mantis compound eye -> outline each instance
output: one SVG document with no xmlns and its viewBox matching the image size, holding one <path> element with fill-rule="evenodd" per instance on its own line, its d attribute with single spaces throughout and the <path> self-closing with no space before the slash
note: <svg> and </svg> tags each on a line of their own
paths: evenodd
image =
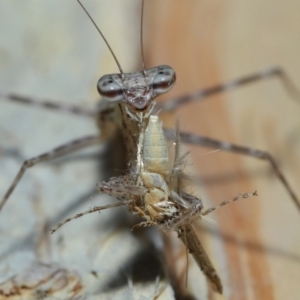
<svg viewBox="0 0 300 300">
<path fill-rule="evenodd" d="M 118 74 L 108 74 L 110 75 L 105 75 L 100 78 L 97 84 L 97 88 L 100 95 L 107 100 L 111 102 L 120 102 L 124 99 L 123 88 L 114 78 L 114 76 L 118 76 Z"/>
<path fill-rule="evenodd" d="M 173 86 L 176 80 L 176 75 L 174 70 L 170 67 L 166 65 L 163 65 L 158 67 L 158 71 L 153 80 L 153 90 L 155 94 L 159 95 L 168 92 Z"/>
</svg>

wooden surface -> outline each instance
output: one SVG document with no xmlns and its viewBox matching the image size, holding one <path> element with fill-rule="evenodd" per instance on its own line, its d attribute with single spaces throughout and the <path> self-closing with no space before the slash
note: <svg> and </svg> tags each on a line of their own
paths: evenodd
<svg viewBox="0 0 300 300">
<path fill-rule="evenodd" d="M 129 232 L 133 222 L 122 210 L 104 212 L 99 216 L 95 214 L 69 224 L 58 235 L 50 236 L 46 229 L 64 218 L 93 206 L 109 203 L 114 200 L 94 195 L 95 184 L 112 171 L 98 153 L 103 150 L 95 148 L 53 164 L 47 163 L 29 171 L 0 216 L 0 282 L 31 267 L 29 273 L 39 275 L 43 269 L 30 263 L 36 260 L 47 262 L 52 268 L 65 269 L 69 284 L 61 293 L 52 295 L 67 300 L 78 277 L 83 288 L 75 291 L 86 293 L 92 299 L 141 299 L 153 299 L 156 290 L 162 291 L 161 299 L 173 299 L 173 291 L 165 279 L 157 277 L 142 281 L 137 279 L 148 277 L 134 270 L 142 270 L 149 275 L 151 263 L 163 273 L 162 238 L 154 231 Z M 210 149 L 192 147 L 190 170 L 201 176 L 202 184 L 194 191 L 208 207 L 242 192 L 258 190 L 259 197 L 233 204 L 208 217 L 217 221 L 215 225 L 205 224 L 207 229 L 197 231 L 224 284 L 224 296 L 216 296 L 207 288 L 205 279 L 190 258 L 189 287 L 184 290 L 185 268 L 185 253 L 179 239 L 167 239 L 167 258 L 180 274 L 176 294 L 191 299 L 298 299 L 300 276 L 300 261 L 299 215 L 285 191 L 266 163 L 220 152 L 207 154 Z M 150 67 L 162 63 L 171 65 L 177 71 L 177 83 L 170 95 L 178 95 L 225 81 L 275 65 L 281 65 L 296 83 L 300 82 L 299 45 L 300 22 L 298 17 L 299 5 L 296 1 L 225 1 L 186 1 L 153 0 L 145 6 L 145 43 L 146 65 Z M 98 78 L 107 72 L 117 72 L 116 66 L 102 41 L 75 1 L 2 1 L 0 11 L 0 54 L 1 90 L 10 91 L 93 107 L 98 98 L 95 85 Z M 174 127 L 174 119 L 179 116 L 183 130 L 269 151 L 274 155 L 296 192 L 300 195 L 297 179 L 300 175 L 299 156 L 299 104 L 289 98 L 278 81 L 273 79 L 182 108 L 164 122 L 170 127 Z M 23 159 L 31 157 L 80 136 L 98 132 L 92 121 L 1 102 L 0 117 L 0 187 L 2 195 L 16 173 Z M 112 1 L 86 1 L 84 1 L 105 33 L 125 70 L 130 71 L 139 69 L 139 9 L 136 1 L 124 1 L 111 5 Z M 12 155 L 9 149 L 18 150 L 19 155 Z M 37 299 L 37 289 L 31 289 Z M 99 169 L 106 171 L 100 174 Z"/>
<path fill-rule="evenodd" d="M 199 232 L 210 256 L 215 264 L 224 284 L 224 296 L 211 295 L 209 299 L 298 299 L 300 290 L 300 240 L 299 236 L 300 216 L 293 203 L 267 163 L 258 160 L 220 152 L 208 154 L 211 149 L 199 148 L 193 146 L 190 161 L 191 166 L 202 179 L 202 184 L 197 192 L 207 207 L 243 192 L 258 190 L 259 197 L 232 204 L 209 216 L 216 221 L 216 225 L 205 226 L 215 233 Z M 172 96 L 190 92 L 274 66 L 281 66 L 300 89 L 300 46 L 299 42 L 300 24 L 298 16 L 299 1 L 252 1 L 162 1 L 151 1 L 151 5 L 146 4 L 146 10 L 152 16 L 147 16 L 146 65 L 151 66 L 163 63 L 173 66 L 177 73 L 177 85 L 171 92 Z M 183 130 L 250 147 L 268 151 L 274 156 L 296 193 L 300 196 L 298 180 L 300 173 L 300 118 L 300 100 L 291 99 L 276 79 L 272 79 L 213 97 L 202 103 L 192 104 L 178 110 L 176 115 L 179 119 Z M 174 125 L 174 117 L 165 121 L 169 127 Z"/>
</svg>

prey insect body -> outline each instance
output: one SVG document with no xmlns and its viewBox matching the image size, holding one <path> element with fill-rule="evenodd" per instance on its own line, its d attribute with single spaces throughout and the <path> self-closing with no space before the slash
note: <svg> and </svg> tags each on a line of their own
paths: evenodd
<svg viewBox="0 0 300 300">
<path fill-rule="evenodd" d="M 187 210 L 192 208 L 189 202 L 176 193 L 172 186 L 173 178 L 176 173 L 171 170 L 170 166 L 167 142 L 163 132 L 162 125 L 157 115 L 150 115 L 148 123 L 144 131 L 140 132 L 138 148 L 137 167 L 131 171 L 128 175 L 110 179 L 109 181 L 98 185 L 98 191 L 114 195 L 118 194 L 117 198 L 125 199 L 126 201 L 131 200 L 136 202 L 136 207 L 130 208 L 130 212 L 137 213 L 148 221 L 136 225 L 139 227 L 143 226 L 156 225 L 168 228 L 168 224 L 179 223 L 174 221 L 181 213 L 182 209 Z M 188 198 L 188 194 L 184 193 L 184 197 Z M 134 199 L 138 195 L 140 199 Z M 196 205 L 198 211 L 199 205 Z"/>
<path fill-rule="evenodd" d="M 137 148 L 136 168 L 133 168 L 128 175 L 110 179 L 108 182 L 98 184 L 98 191 L 113 194 L 118 193 L 118 198 L 135 201 L 135 206 L 128 210 L 134 213 L 138 213 L 148 221 L 138 225 L 140 226 L 158 225 L 164 220 L 166 216 L 172 217 L 172 215 L 178 211 L 173 201 L 170 200 L 171 193 L 168 184 L 170 171 L 168 149 L 166 140 L 164 136 L 161 123 L 156 115 L 150 115 L 145 130 L 140 131 Z M 137 195 L 140 199 L 134 199 Z"/>
</svg>

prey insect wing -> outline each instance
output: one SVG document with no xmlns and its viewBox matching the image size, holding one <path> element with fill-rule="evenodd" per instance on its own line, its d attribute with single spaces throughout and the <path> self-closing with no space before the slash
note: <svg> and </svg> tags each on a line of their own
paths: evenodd
<svg viewBox="0 0 300 300">
<path fill-rule="evenodd" d="M 209 280 L 214 290 L 222 294 L 223 289 L 221 281 L 208 256 L 205 251 L 201 243 L 191 225 L 186 225 L 178 231 L 178 236 L 186 246 L 203 272 Z"/>
</svg>

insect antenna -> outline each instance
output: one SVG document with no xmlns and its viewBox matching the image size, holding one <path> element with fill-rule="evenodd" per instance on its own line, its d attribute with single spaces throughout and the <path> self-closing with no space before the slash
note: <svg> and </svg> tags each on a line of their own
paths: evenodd
<svg viewBox="0 0 300 300">
<path fill-rule="evenodd" d="M 111 53 L 118 67 L 121 74 L 122 78 L 124 77 L 124 73 L 118 60 L 116 56 L 108 42 L 104 35 L 101 31 L 100 29 L 87 10 L 81 2 L 82 1 L 78 0 L 77 1 L 80 5 L 86 14 L 94 25 L 97 30 L 101 36 Z"/>
<path fill-rule="evenodd" d="M 141 12 L 140 29 L 140 47 L 141 51 L 142 65 L 143 71 L 145 75 L 145 62 L 144 55 L 143 38 L 143 30 L 144 14 L 144 0 L 142 0 L 141 8 Z"/>
<path fill-rule="evenodd" d="M 232 199 L 223 201 L 217 205 L 208 209 L 201 213 L 201 216 L 204 216 L 228 204 L 232 202 L 247 198 L 254 196 L 258 196 L 257 191 L 256 191 L 252 193 L 248 193 L 240 194 Z"/>
</svg>

